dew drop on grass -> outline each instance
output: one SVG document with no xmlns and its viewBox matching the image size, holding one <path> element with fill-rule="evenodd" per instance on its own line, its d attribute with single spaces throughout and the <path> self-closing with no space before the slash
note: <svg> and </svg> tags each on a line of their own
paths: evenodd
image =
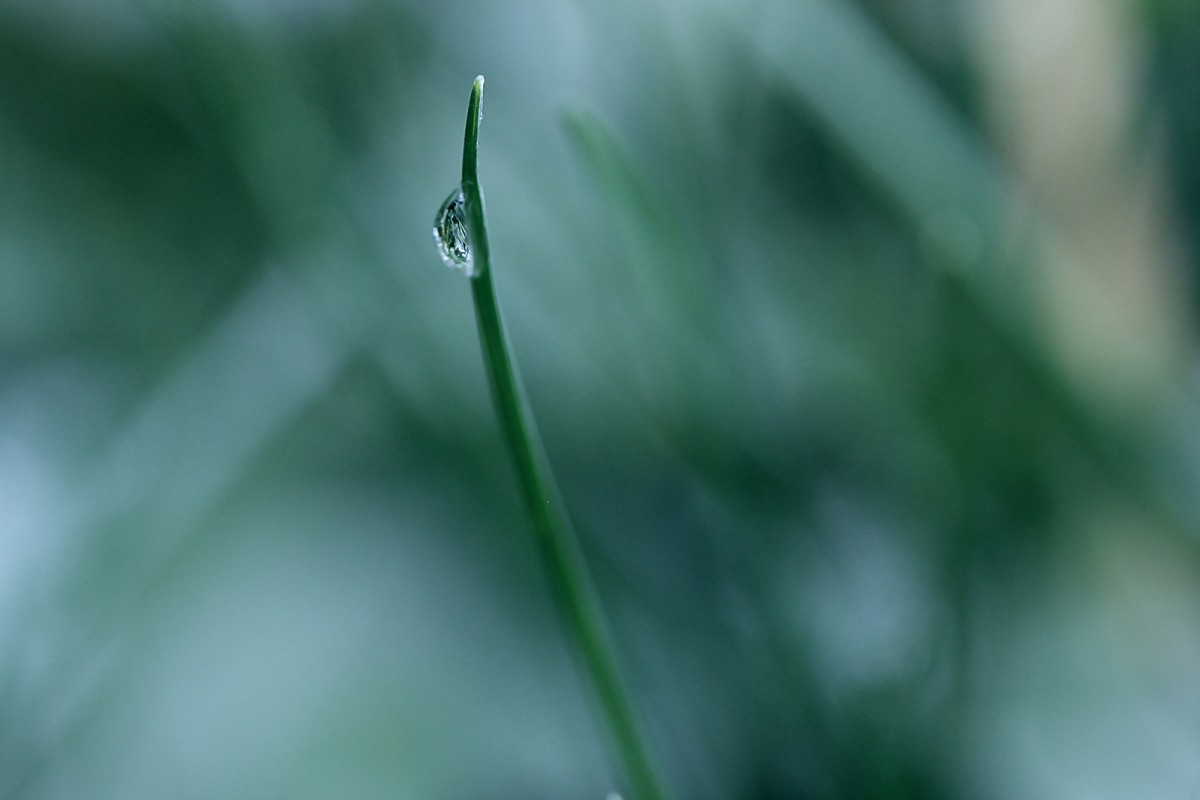
<svg viewBox="0 0 1200 800">
<path fill-rule="evenodd" d="M 439 254 L 447 267 L 460 272 L 469 277 L 474 277 L 474 261 L 469 237 L 464 195 L 460 188 L 456 188 L 442 205 L 436 217 L 433 228 L 433 233 Z"/>
</svg>

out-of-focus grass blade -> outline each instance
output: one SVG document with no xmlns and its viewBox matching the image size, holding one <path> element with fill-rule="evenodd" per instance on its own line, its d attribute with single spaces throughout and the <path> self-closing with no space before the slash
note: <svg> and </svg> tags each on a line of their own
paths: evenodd
<svg viewBox="0 0 1200 800">
<path fill-rule="evenodd" d="M 199 523 L 219 505 L 271 443 L 334 380 L 350 351 L 331 345 L 313 323 L 301 296 L 278 274 L 268 271 L 239 298 L 162 384 L 150 394 L 93 467 L 67 508 L 62 527 L 72 557 L 65 557 L 56 587 L 30 587 L 28 594 L 49 604 L 25 615 L 11 635 L 50 647 L 46 662 L 56 667 L 37 675 L 37 688 L 13 700 L 3 728 L 3 797 L 19 797 L 20 786 L 86 724 L 92 704 L 101 699 L 107 676 L 120 669 L 123 643 L 141 618 L 139 608 L 156 576 L 176 558 Z M 27 711 L 44 724 L 47 711 L 24 708 L 25 696 L 37 702 L 51 702 L 57 722 L 35 754 L 22 745 Z M 109 527 L 113 518 L 136 518 L 138 535 L 126 524 Z M 21 652 L 32 643 L 23 642 L 7 652 Z M 92 620 L 81 627 L 77 614 Z M 97 663 L 96 652 L 109 654 Z"/>
<path fill-rule="evenodd" d="M 596 114 L 577 108 L 563 115 L 563 125 L 572 146 L 614 217 L 633 271 L 632 287 L 638 294 L 636 300 L 660 322 L 665 336 L 678 335 L 681 325 L 690 338 L 704 334 L 703 320 L 713 321 L 711 315 L 705 313 L 708 295 L 707 272 L 664 193 L 658 189 L 628 151 L 617 135 Z"/>
<path fill-rule="evenodd" d="M 965 298 L 990 320 L 1009 344 L 1011 356 L 1024 364 L 1076 434 L 1113 476 L 1165 515 L 1171 528 L 1179 528 L 1185 503 L 1163 496 L 1142 468 L 1154 457 L 1129 429 L 1118 429 L 1093 397 L 1082 394 L 1047 347 L 1031 317 L 1036 301 L 1029 276 L 1056 248 L 1056 233 L 1029 198 L 1023 197 L 985 145 L 854 6 L 824 0 L 810 0 L 800 3 L 764 3 L 755 14 L 733 14 L 716 18 L 754 42 L 753 51 L 773 67 L 797 99 L 846 154 L 917 227 L 948 216 L 967 226 L 978 245 L 970 260 L 952 261 L 945 280 L 961 287 Z M 1023 238 L 1014 236 L 1013 220 L 1025 225 Z"/>
<path fill-rule="evenodd" d="M 995 252 L 1000 248 L 1002 212 L 1010 201 L 1004 173 L 972 134 L 906 60 L 849 4 L 809 0 L 797 3 L 765 3 L 756 14 L 737 15 L 737 27 L 755 42 L 755 52 L 775 68 L 796 96 L 829 131 L 831 141 L 842 148 L 915 221 L 922 224 L 935 215 L 950 211 L 961 215 L 978 229 L 984 252 Z"/>
</svg>

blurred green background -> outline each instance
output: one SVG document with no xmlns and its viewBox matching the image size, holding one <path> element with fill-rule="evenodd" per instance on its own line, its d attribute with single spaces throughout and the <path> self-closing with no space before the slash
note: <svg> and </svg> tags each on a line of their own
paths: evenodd
<svg viewBox="0 0 1200 800">
<path fill-rule="evenodd" d="M 440 265 L 430 234 L 435 211 L 458 178 L 463 118 L 472 77 L 488 77 L 481 157 L 498 285 L 533 407 L 613 620 L 629 679 L 678 798 L 1186 798 L 1200 793 L 1200 414 L 1195 311 L 1200 214 L 1200 3 L 1147 0 L 496 2 L 405 3 L 400 0 L 5 0 L 0 18 L 0 798 L 601 798 L 621 786 L 540 574 L 488 398 L 466 281 Z"/>
</svg>

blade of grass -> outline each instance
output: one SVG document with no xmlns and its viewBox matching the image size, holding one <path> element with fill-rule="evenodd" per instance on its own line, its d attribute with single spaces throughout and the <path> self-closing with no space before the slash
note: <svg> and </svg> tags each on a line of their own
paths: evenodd
<svg viewBox="0 0 1200 800">
<path fill-rule="evenodd" d="M 668 796 L 652 760 L 628 693 L 619 674 L 612 637 L 570 520 L 563 505 L 510 351 L 495 291 L 491 268 L 483 195 L 478 178 L 478 143 L 484 80 L 480 75 L 473 84 L 466 120 L 461 189 L 463 193 L 475 266 L 471 286 L 482 351 L 499 423 L 514 466 L 522 498 L 530 518 L 539 554 L 604 716 L 629 787 L 635 800 L 665 800 Z"/>
</svg>

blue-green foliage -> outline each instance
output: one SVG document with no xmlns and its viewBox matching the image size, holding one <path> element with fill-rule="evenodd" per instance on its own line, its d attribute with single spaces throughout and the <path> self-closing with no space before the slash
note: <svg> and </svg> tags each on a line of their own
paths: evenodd
<svg viewBox="0 0 1200 800">
<path fill-rule="evenodd" d="M 478 72 L 489 78 L 482 170 L 496 280 L 533 409 L 614 623 L 655 747 L 680 798 L 1188 797 L 1194 791 L 1198 484 L 1193 272 L 1200 243 L 1196 79 L 1200 15 L 1185 3 L 1046 3 L 1023 25 L 1005 3 L 854 2 L 658 3 L 109 2 L 0 4 L 0 781 L 0 798 L 600 798 L 617 785 L 536 565 L 481 373 L 466 282 L 439 266 L 429 223 L 458 176 L 464 88 Z"/>
</svg>

